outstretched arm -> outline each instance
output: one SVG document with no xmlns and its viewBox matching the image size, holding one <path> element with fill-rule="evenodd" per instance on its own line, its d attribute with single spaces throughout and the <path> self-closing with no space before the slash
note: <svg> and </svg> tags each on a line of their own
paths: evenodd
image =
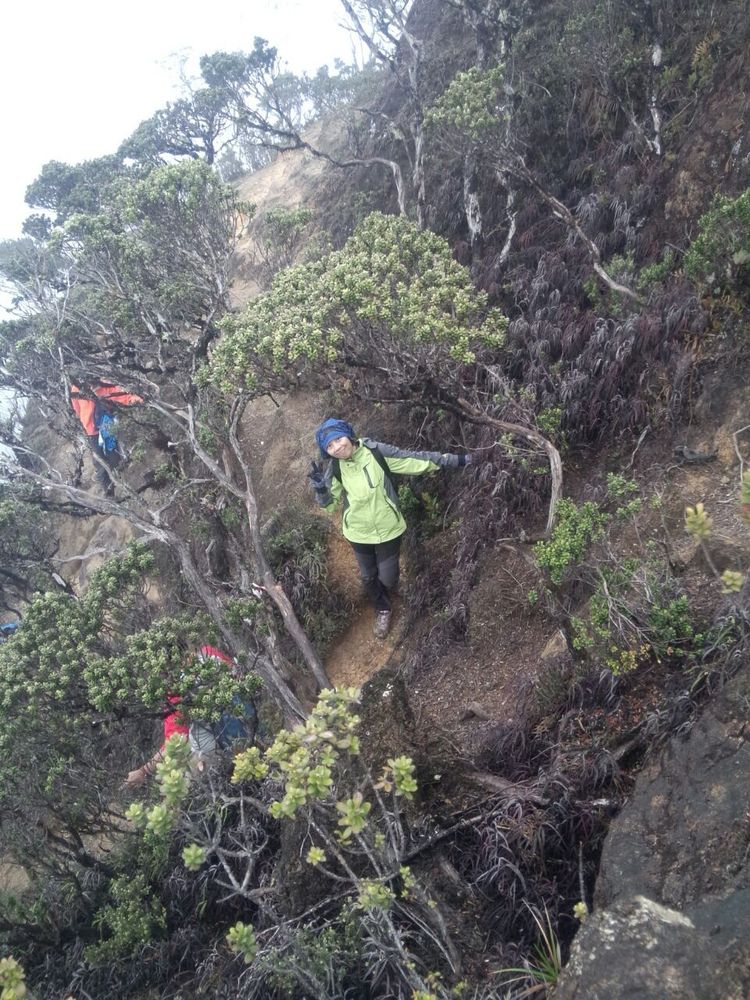
<svg viewBox="0 0 750 1000">
<path fill-rule="evenodd" d="M 184 736 L 187 740 L 189 733 L 189 728 L 180 715 L 178 711 L 173 711 L 164 718 L 164 741 L 154 755 L 141 766 L 129 772 L 123 783 L 122 788 L 136 786 L 140 784 L 156 771 L 157 766 L 163 758 L 166 742 L 173 735 L 178 734 Z"/>
<path fill-rule="evenodd" d="M 377 448 L 385 459 L 388 466 L 395 474 L 408 475 L 417 475 L 442 468 L 459 468 L 471 463 L 471 456 L 466 454 L 444 453 L 401 449 L 391 444 L 372 441 L 364 438 L 364 443 L 371 448 Z"/>
<path fill-rule="evenodd" d="M 123 783 L 123 788 L 128 787 L 134 787 L 141 784 L 156 771 L 156 768 L 163 758 L 163 745 L 149 760 L 139 767 L 129 772 Z"/>
</svg>

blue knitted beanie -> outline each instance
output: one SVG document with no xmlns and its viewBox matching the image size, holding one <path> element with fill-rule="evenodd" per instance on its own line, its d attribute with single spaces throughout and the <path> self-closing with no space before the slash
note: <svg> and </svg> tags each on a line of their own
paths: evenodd
<svg viewBox="0 0 750 1000">
<path fill-rule="evenodd" d="M 354 441 L 356 440 L 354 429 L 348 422 L 334 418 L 329 418 L 322 423 L 317 429 L 315 433 L 315 440 L 323 456 L 328 458 L 327 446 L 334 440 L 341 437 L 347 437 Z"/>
</svg>

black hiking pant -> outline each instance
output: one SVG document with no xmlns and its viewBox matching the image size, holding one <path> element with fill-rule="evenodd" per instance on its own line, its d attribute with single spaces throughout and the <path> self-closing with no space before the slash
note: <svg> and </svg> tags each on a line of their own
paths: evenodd
<svg viewBox="0 0 750 1000">
<path fill-rule="evenodd" d="M 391 605 L 388 592 L 397 590 L 399 576 L 399 559 L 402 536 L 383 543 L 371 544 L 350 542 L 353 548 L 367 596 L 377 611 L 391 611 Z"/>
<path fill-rule="evenodd" d="M 110 452 L 106 452 L 98 445 L 98 434 L 88 436 L 88 443 L 93 453 L 97 456 L 111 469 L 116 469 L 121 465 L 122 457 L 118 448 Z M 95 477 L 97 482 L 105 495 L 110 497 L 114 495 L 114 484 L 107 471 L 94 458 L 93 462 Z"/>
</svg>

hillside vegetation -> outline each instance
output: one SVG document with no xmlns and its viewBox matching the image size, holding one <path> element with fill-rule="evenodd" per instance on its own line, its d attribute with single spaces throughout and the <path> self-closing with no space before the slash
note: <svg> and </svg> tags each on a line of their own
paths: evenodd
<svg viewBox="0 0 750 1000">
<path fill-rule="evenodd" d="M 12 450 L 0 478 L 1 618 L 21 624 L 0 646 L 0 989 L 3 998 L 160 998 L 487 1000 L 553 994 L 581 925 L 591 931 L 602 847 L 641 770 L 676 733 L 686 738 L 707 703 L 746 665 L 750 635 L 750 486 L 747 399 L 750 263 L 749 24 L 745 2 L 662 0 L 342 0 L 342 12 L 369 52 L 369 63 L 297 78 L 262 38 L 238 52 L 205 54 L 191 91 L 141 124 L 111 156 L 75 165 L 50 162 L 30 184 L 23 236 L 0 245 L 0 274 L 13 291 L 15 318 L 0 324 L 0 385 L 19 405 L 0 425 L 0 440 Z M 377 648 L 335 523 L 315 514 L 305 480 L 316 423 L 332 414 L 352 420 L 360 433 L 404 447 L 472 454 L 461 472 L 400 480 L 399 501 L 407 520 L 404 583 L 391 639 Z M 183 736 L 169 739 L 151 781 L 123 786 L 129 771 L 151 757 L 177 702 L 183 723 L 217 722 L 229 705 L 252 705 L 253 731 L 198 772 Z M 94 401 L 103 384 L 121 386 L 133 399 L 114 408 L 125 455 L 106 462 L 70 406 L 77 392 Z M 748 794 L 736 789 L 725 841 L 710 848 L 745 886 Z M 204 643 L 222 647 L 237 665 L 196 656 Z"/>
</svg>

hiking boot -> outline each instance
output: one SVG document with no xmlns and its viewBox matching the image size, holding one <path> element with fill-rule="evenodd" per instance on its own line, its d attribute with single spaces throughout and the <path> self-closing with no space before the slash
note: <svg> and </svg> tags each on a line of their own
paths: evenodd
<svg viewBox="0 0 750 1000">
<path fill-rule="evenodd" d="M 373 628 L 374 635 L 379 639 L 384 639 L 389 633 L 391 621 L 391 610 L 382 610 L 376 612 L 375 621 Z"/>
</svg>

